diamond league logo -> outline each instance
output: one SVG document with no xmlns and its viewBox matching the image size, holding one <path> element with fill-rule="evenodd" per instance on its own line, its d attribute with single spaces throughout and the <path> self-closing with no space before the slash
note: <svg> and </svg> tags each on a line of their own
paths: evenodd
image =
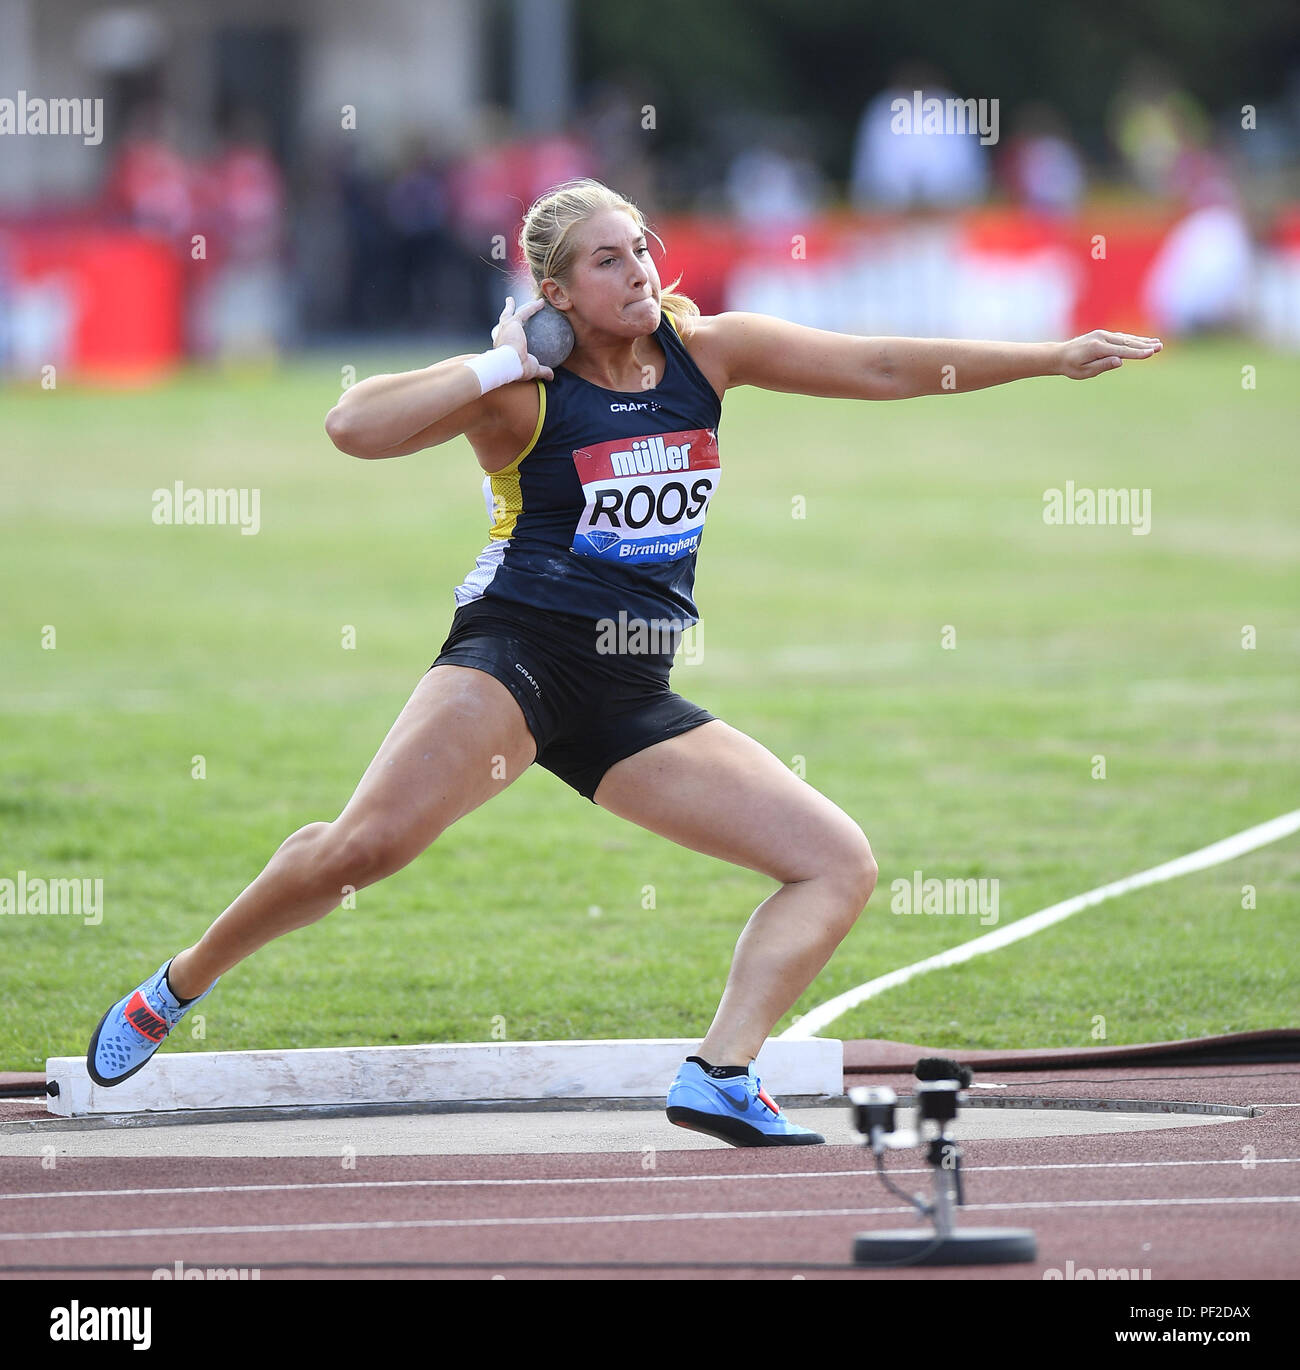
<svg viewBox="0 0 1300 1370">
<path fill-rule="evenodd" d="M 598 531 L 583 534 L 584 538 L 599 552 L 602 552 L 620 540 L 620 535 L 609 531 Z"/>
</svg>

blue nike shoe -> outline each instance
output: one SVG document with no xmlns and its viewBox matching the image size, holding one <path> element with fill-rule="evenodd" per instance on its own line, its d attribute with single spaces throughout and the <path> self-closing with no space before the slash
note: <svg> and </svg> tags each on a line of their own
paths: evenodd
<svg viewBox="0 0 1300 1370">
<path fill-rule="evenodd" d="M 736 1147 L 824 1144 L 823 1136 L 791 1122 L 764 1090 L 751 1061 L 747 1075 L 720 1079 L 711 1076 L 698 1064 L 687 1061 L 680 1067 L 668 1093 L 666 1110 L 669 1121 L 679 1126 L 708 1135 Z"/>
<path fill-rule="evenodd" d="M 217 979 L 201 994 L 182 1006 L 165 981 L 170 959 L 157 972 L 107 1011 L 91 1036 L 86 1059 L 87 1072 L 95 1083 L 105 1087 L 119 1084 L 142 1068 L 181 1019 L 216 986 Z"/>
</svg>

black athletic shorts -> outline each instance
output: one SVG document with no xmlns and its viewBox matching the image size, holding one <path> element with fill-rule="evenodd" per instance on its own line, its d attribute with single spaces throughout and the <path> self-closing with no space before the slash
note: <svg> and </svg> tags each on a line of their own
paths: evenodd
<svg viewBox="0 0 1300 1370">
<path fill-rule="evenodd" d="M 598 647 L 658 645 L 642 625 L 643 644 L 625 630 L 621 641 L 612 631 L 602 641 L 596 621 L 499 600 L 479 599 L 456 609 L 449 634 L 433 666 L 447 664 L 481 669 L 502 682 L 518 701 L 537 747 L 536 761 L 592 801 L 604 773 L 615 763 L 652 745 L 713 720 L 715 716 L 668 689 L 673 652 L 601 651 Z"/>
</svg>

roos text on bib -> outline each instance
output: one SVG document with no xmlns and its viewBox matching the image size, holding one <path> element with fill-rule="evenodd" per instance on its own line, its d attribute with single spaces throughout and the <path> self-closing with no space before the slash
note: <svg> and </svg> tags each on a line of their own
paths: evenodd
<svg viewBox="0 0 1300 1370">
<path fill-rule="evenodd" d="M 721 470 L 715 429 L 649 435 L 603 443 L 574 451 L 574 462 L 585 497 L 585 508 L 577 523 L 571 551 L 623 564 L 675 561 L 696 551 L 710 500 L 717 487 Z"/>
</svg>

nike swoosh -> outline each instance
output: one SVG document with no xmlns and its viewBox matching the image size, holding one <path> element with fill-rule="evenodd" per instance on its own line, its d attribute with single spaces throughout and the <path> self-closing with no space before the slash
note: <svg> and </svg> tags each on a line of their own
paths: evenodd
<svg viewBox="0 0 1300 1370">
<path fill-rule="evenodd" d="M 735 1099 L 731 1095 L 721 1088 L 717 1088 L 717 1093 L 734 1109 L 739 1113 L 747 1113 L 750 1105 L 750 1102 L 747 1095 L 743 1103 L 737 1103 Z"/>
</svg>

